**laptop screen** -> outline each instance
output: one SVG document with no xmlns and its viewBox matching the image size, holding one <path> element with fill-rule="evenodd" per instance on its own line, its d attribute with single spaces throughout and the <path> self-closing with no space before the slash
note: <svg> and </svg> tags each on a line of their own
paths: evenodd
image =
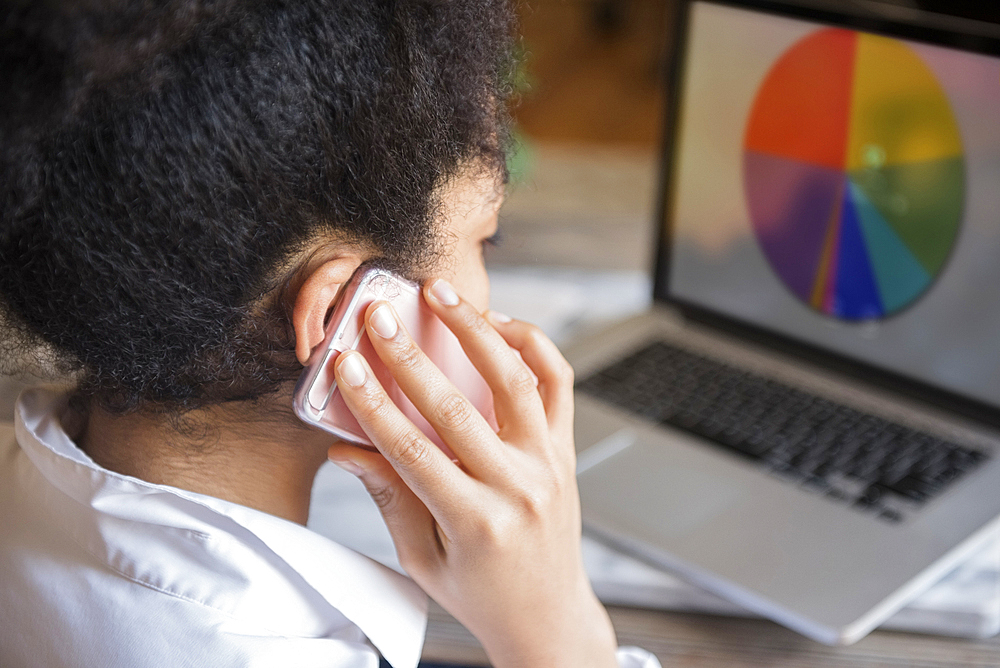
<svg viewBox="0 0 1000 668">
<path fill-rule="evenodd" d="M 670 191 L 667 198 L 666 262 L 660 264 L 669 298 L 986 404 L 1000 407 L 1000 58 L 725 5 L 693 1 L 683 50 Z"/>
</svg>

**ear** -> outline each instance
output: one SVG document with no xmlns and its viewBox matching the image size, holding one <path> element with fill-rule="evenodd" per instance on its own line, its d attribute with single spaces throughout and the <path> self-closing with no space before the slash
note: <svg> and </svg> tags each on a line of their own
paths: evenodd
<svg viewBox="0 0 1000 668">
<path fill-rule="evenodd" d="M 312 350 L 322 342 L 325 336 L 324 326 L 327 313 L 332 306 L 340 289 L 351 277 L 364 260 L 359 255 L 345 254 L 326 261 L 315 268 L 306 268 L 307 274 L 296 296 L 292 316 L 292 321 L 296 343 L 295 350 L 298 361 L 304 365 L 308 362 Z"/>
</svg>

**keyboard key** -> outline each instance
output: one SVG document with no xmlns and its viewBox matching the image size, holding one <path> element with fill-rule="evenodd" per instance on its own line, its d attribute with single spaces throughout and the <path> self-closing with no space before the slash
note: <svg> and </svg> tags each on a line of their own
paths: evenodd
<svg viewBox="0 0 1000 668">
<path fill-rule="evenodd" d="M 771 472 L 821 494 L 833 501 L 845 501 L 888 522 L 900 522 L 905 516 L 897 506 L 916 507 L 988 459 L 988 453 L 967 448 L 779 383 L 661 342 L 656 342 L 578 382 L 576 388 L 651 421 L 661 423 L 699 435 L 732 453 L 755 460 Z"/>
</svg>

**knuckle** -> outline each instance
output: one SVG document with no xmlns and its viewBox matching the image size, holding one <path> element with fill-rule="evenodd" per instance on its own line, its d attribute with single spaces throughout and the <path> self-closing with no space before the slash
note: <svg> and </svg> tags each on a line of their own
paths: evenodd
<svg viewBox="0 0 1000 668">
<path fill-rule="evenodd" d="M 473 530 L 476 544 L 485 547 L 489 551 L 503 550 L 519 532 L 509 517 L 507 513 L 495 512 L 486 517 L 480 518 Z"/>
<path fill-rule="evenodd" d="M 476 544 L 494 552 L 517 548 L 522 543 L 524 535 L 536 532 L 539 528 L 551 523 L 553 519 L 561 514 L 560 505 L 563 486 L 534 485 L 530 487 L 526 486 L 509 495 L 500 508 L 494 510 L 487 515 L 476 517 L 469 528 L 469 534 Z"/>
<path fill-rule="evenodd" d="M 538 523 L 552 517 L 565 502 L 566 498 L 572 498 L 575 475 L 575 470 L 565 472 L 560 462 L 552 460 L 548 462 L 542 471 L 538 472 L 537 477 L 533 477 L 531 483 L 522 485 L 515 496 L 516 506 L 523 520 L 530 523 Z"/>
<path fill-rule="evenodd" d="M 551 507 L 551 494 L 549 489 L 537 485 L 536 487 L 521 494 L 517 499 L 519 514 L 528 521 L 533 523 L 538 520 L 547 516 L 549 508 Z"/>
<path fill-rule="evenodd" d="M 359 408 L 363 413 L 371 418 L 376 418 L 385 417 L 389 408 L 388 399 L 384 393 L 373 388 L 369 388 L 360 395 Z"/>
<path fill-rule="evenodd" d="M 506 385 L 509 393 L 513 396 L 518 398 L 531 396 L 537 392 L 536 384 L 534 380 L 525 368 L 521 367 L 514 371 L 507 380 Z"/>
<path fill-rule="evenodd" d="M 394 504 L 396 503 L 397 495 L 394 489 L 389 485 L 373 485 L 368 487 L 368 492 L 378 508 L 384 512 L 391 511 Z"/>
<path fill-rule="evenodd" d="M 487 331 L 489 326 L 486 320 L 474 308 L 469 308 L 464 310 L 460 317 L 459 321 L 463 328 L 474 334 L 480 334 Z"/>
<path fill-rule="evenodd" d="M 411 340 L 394 351 L 393 357 L 394 365 L 404 370 L 414 370 L 420 365 L 422 358 L 422 352 Z"/>
<path fill-rule="evenodd" d="M 429 444 L 421 434 L 412 431 L 408 431 L 398 438 L 391 449 L 391 455 L 396 462 L 406 469 L 415 469 L 424 468 L 428 463 L 430 452 L 428 448 Z"/>
<path fill-rule="evenodd" d="M 469 405 L 465 398 L 458 394 L 449 394 L 439 405 L 436 411 L 436 421 L 443 427 L 452 431 L 457 431 L 465 426 L 471 421 L 473 416 Z"/>
</svg>

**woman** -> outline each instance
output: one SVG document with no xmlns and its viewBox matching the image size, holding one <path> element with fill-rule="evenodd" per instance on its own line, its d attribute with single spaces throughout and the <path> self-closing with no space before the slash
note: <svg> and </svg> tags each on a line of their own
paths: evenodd
<svg viewBox="0 0 1000 668">
<path fill-rule="evenodd" d="M 487 311 L 488 287 L 481 247 L 495 234 L 502 193 L 511 25 L 507 7 L 495 2 L 175 2 L 158 6 L 130 2 L 8 3 L 0 23 L 0 71 L 7 72 L 0 133 L 0 283 L 12 360 L 21 368 L 41 361 L 76 378 L 72 391 L 27 391 L 18 402 L 16 440 L 4 446 L 0 490 L 0 652 L 4 666 L 278 665 L 376 666 L 379 652 L 396 668 L 410 668 L 419 656 L 426 600 L 413 584 L 305 530 L 312 478 L 326 457 L 360 477 L 381 509 L 412 580 L 476 634 L 495 666 L 656 666 L 656 659 L 637 651 L 616 651 L 614 633 L 581 568 L 579 508 L 574 479 L 571 370 L 552 344 L 532 326 Z M 499 429 L 495 433 L 416 347 L 387 304 L 373 304 L 365 320 L 379 356 L 461 462 L 457 467 L 394 408 L 359 354 L 343 354 L 335 370 L 345 400 L 379 451 L 362 450 L 298 423 L 290 408 L 293 382 L 323 336 L 325 320 L 340 289 L 359 268 L 373 263 L 422 281 L 429 306 L 455 332 L 493 390 Z"/>
</svg>

